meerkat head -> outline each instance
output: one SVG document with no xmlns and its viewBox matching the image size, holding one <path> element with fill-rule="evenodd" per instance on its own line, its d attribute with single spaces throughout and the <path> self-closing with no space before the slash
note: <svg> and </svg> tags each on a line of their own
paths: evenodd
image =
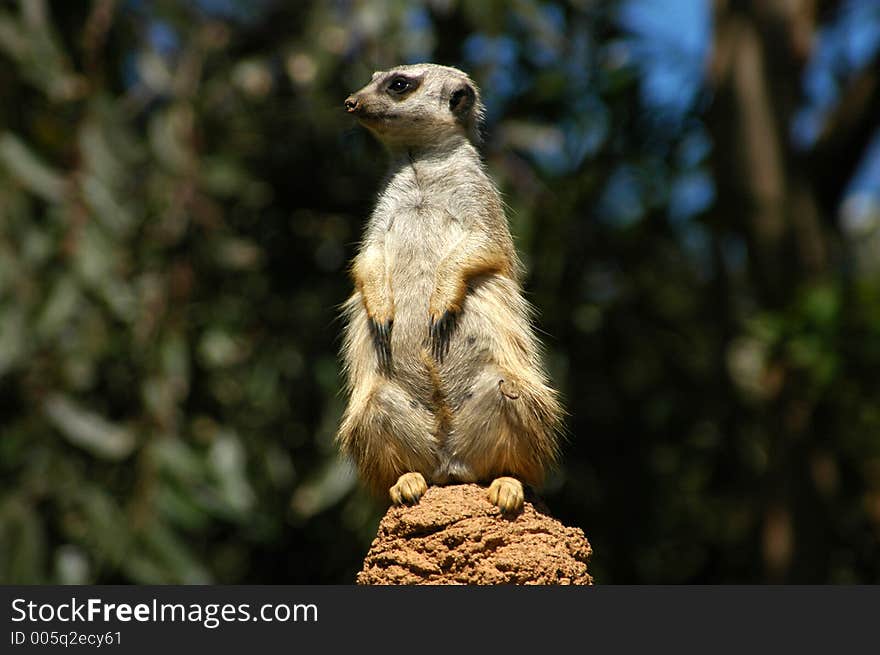
<svg viewBox="0 0 880 655">
<path fill-rule="evenodd" d="M 388 71 L 374 73 L 370 83 L 346 99 L 344 105 L 347 112 L 353 115 L 391 149 L 441 144 L 454 137 L 463 135 L 476 145 L 479 141 L 479 129 L 484 111 L 478 88 L 466 74 L 455 68 L 431 64 L 416 64 L 396 67 Z"/>
</svg>

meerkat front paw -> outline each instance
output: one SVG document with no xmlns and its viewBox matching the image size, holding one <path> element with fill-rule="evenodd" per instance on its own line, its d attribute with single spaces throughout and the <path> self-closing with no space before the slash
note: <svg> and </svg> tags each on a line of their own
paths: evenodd
<svg viewBox="0 0 880 655">
<path fill-rule="evenodd" d="M 489 487 L 488 494 L 489 500 L 501 510 L 505 514 L 518 512 L 522 509 L 524 501 L 524 491 L 521 483 L 517 479 L 510 477 L 499 477 L 494 480 Z"/>
<path fill-rule="evenodd" d="M 394 303 L 390 291 L 382 287 L 381 283 L 375 282 L 361 284 L 361 297 L 367 317 L 371 336 L 376 352 L 377 360 L 380 370 L 387 373 L 392 370 L 391 336 L 394 322 L 395 310 Z"/>
<path fill-rule="evenodd" d="M 400 476 L 395 484 L 390 488 L 389 492 L 392 502 L 396 505 L 407 504 L 409 505 L 417 503 L 422 496 L 427 490 L 427 484 L 422 474 L 417 472 L 409 472 Z"/>
<path fill-rule="evenodd" d="M 430 320 L 429 331 L 432 355 L 436 361 L 441 362 L 447 353 L 450 341 L 462 309 L 462 304 L 466 290 L 463 280 L 458 280 L 458 276 L 452 275 L 442 275 L 438 273 L 438 283 L 429 300 L 429 316 Z"/>
<path fill-rule="evenodd" d="M 448 350 L 450 338 L 454 330 L 457 318 L 457 314 L 448 310 L 440 314 L 431 313 L 430 333 L 431 347 L 432 355 L 436 361 L 441 362 Z"/>
<path fill-rule="evenodd" d="M 393 326 L 393 319 L 388 319 L 382 322 L 370 319 L 369 324 L 371 333 L 376 350 L 379 367 L 386 372 L 390 372 L 392 368 L 391 341 L 391 334 Z"/>
</svg>

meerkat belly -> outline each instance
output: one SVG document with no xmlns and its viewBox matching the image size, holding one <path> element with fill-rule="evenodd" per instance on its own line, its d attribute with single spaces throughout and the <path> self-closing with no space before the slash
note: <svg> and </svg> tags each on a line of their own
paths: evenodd
<svg viewBox="0 0 880 655">
<path fill-rule="evenodd" d="M 493 276 L 477 280 L 471 284 L 449 346 L 448 353 L 440 367 L 440 376 L 443 381 L 448 404 L 454 414 L 472 397 L 474 386 L 488 370 L 496 370 L 500 367 L 519 369 L 524 365 L 523 356 L 529 347 L 528 308 L 515 283 L 507 278 Z"/>
<path fill-rule="evenodd" d="M 442 212 L 423 204 L 418 211 L 400 212 L 386 235 L 385 245 L 395 311 L 394 325 L 391 342 L 396 375 L 402 384 L 426 403 L 437 396 L 426 361 L 430 325 L 429 304 L 436 282 L 437 269 L 448 248 L 449 230 Z"/>
</svg>

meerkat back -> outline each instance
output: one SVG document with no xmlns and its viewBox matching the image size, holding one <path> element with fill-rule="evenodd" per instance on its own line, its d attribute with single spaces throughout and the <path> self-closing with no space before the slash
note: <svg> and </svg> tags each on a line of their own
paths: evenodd
<svg viewBox="0 0 880 655">
<path fill-rule="evenodd" d="M 351 271 L 355 289 L 344 308 L 346 324 L 342 355 L 350 399 L 337 436 L 342 451 L 353 458 L 364 482 L 378 494 L 388 494 L 394 503 L 416 503 L 430 483 L 487 482 L 489 499 L 503 511 L 518 511 L 524 499 L 522 482 L 537 486 L 556 457 L 561 410 L 556 393 L 548 384 L 530 314 L 519 283 L 520 267 L 497 188 L 487 174 L 475 146 L 483 111 L 477 86 L 458 69 L 423 63 L 376 73 L 369 84 L 348 98 L 344 107 L 386 145 L 391 157 L 391 171 L 367 225 Z"/>
</svg>

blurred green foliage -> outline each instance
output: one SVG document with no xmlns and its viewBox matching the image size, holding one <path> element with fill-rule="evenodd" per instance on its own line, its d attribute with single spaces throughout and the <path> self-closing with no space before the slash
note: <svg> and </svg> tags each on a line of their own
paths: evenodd
<svg viewBox="0 0 880 655">
<path fill-rule="evenodd" d="M 703 80 L 669 116 L 651 107 L 645 76 L 617 3 L 561 2 L 79 2 L 0 2 L 0 583 L 304 583 L 353 581 L 383 508 L 365 496 L 331 444 L 341 409 L 337 309 L 350 290 L 346 269 L 384 171 L 383 152 L 341 112 L 341 101 L 382 66 L 425 59 L 462 66 L 483 86 L 489 108 L 485 157 L 508 202 L 512 229 L 528 269 L 527 289 L 540 314 L 553 379 L 563 392 L 570 418 L 562 468 L 552 476 L 544 495 L 555 515 L 584 529 L 595 547 L 594 575 L 603 583 L 879 582 L 880 573 L 880 285 L 862 253 L 838 231 L 835 199 L 821 208 L 820 238 L 832 253 L 826 265 L 806 271 L 793 262 L 776 281 L 743 219 L 730 209 L 720 131 L 727 98 Z"/>
</svg>

